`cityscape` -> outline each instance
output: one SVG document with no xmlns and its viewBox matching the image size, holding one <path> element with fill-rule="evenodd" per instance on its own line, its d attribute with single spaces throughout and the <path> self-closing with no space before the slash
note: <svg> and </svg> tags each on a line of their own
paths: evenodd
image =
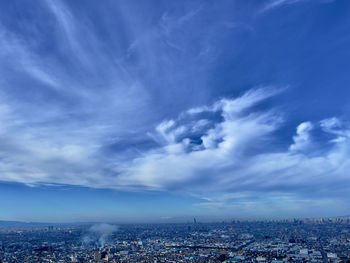
<svg viewBox="0 0 350 263">
<path fill-rule="evenodd" d="M 231 263 L 350 263 L 350 0 L 14 0 L 0 0 L 0 263 Z"/>
<path fill-rule="evenodd" d="M 94 262 L 98 263 L 131 262 L 255 262 L 261 263 L 266 262 L 276 263 L 289 262 L 330 262 L 335 263 L 350 262 L 350 218 L 293 219 L 289 220 L 234 220 L 230 222 L 210 223 L 199 223 L 194 219 L 192 223 L 153 224 L 123 224 L 119 225 L 107 224 L 62 225 L 32 226 L 28 225 L 21 229 L 17 227 L 0 230 L 0 262 L 4 263 L 27 262 L 50 262 L 54 263 L 77 262 Z"/>
</svg>

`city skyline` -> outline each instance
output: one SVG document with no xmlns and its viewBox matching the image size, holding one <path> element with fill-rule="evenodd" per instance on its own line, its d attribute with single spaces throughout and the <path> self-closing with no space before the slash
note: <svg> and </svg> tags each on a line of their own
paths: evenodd
<svg viewBox="0 0 350 263">
<path fill-rule="evenodd" d="M 164 222 L 208 221 L 251 218 L 309 218 L 346 216 L 350 214 L 349 179 L 350 161 L 350 73 L 350 28 L 350 2 L 343 0 L 295 0 L 175 1 L 106 1 L 99 3 L 92 1 L 58 1 L 42 0 L 32 3 L 17 0 L 0 3 L 0 193 L 1 220 L 48 222 Z"/>
</svg>

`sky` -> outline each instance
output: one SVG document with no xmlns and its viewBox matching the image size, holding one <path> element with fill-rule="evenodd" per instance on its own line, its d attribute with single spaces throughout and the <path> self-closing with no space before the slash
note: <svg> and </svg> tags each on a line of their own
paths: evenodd
<svg viewBox="0 0 350 263">
<path fill-rule="evenodd" d="M 26 1 L 0 1 L 0 220 L 60 222 L 104 221 L 113 222 L 187 222 L 197 218 L 202 221 L 236 218 L 281 218 L 341 216 L 350 214 L 350 87 L 350 2 L 346 0 L 260 0 L 181 1 L 151 0 L 147 1 L 125 0 L 86 1 L 50 0 Z"/>
</svg>

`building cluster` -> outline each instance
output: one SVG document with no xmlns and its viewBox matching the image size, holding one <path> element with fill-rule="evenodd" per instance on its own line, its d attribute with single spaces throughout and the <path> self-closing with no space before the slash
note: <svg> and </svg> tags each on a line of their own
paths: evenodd
<svg viewBox="0 0 350 263">
<path fill-rule="evenodd" d="M 76 262 L 96 262 L 101 263 L 124 262 L 236 262 L 272 262 L 276 263 L 291 262 L 350 262 L 350 221 L 346 219 L 328 219 L 310 220 L 250 221 L 239 221 L 215 223 L 159 224 L 120 225 L 118 230 L 110 233 L 102 232 L 90 232 L 90 226 L 55 226 L 33 229 L 7 229 L 0 230 L 0 263 L 53 262 L 57 263 Z"/>
</svg>

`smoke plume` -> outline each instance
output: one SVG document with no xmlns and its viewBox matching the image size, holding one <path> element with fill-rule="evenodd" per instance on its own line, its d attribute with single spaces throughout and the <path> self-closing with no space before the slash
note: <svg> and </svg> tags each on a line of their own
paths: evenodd
<svg viewBox="0 0 350 263">
<path fill-rule="evenodd" d="M 97 245 L 101 248 L 103 248 L 108 242 L 108 240 L 112 233 L 117 231 L 118 230 L 118 226 L 104 223 L 100 224 L 96 224 L 90 227 L 85 235 L 84 235 L 82 240 L 84 245 L 88 245 L 89 246 L 93 245 Z"/>
</svg>

